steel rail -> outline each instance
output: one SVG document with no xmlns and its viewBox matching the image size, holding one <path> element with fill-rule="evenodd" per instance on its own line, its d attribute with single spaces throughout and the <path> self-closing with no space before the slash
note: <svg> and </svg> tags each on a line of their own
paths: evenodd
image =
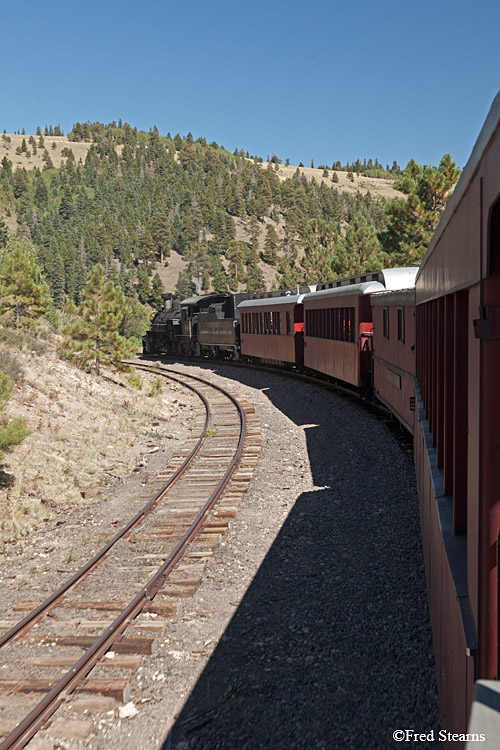
<svg viewBox="0 0 500 750">
<path fill-rule="evenodd" d="M 0 637 L 0 648 L 6 645 L 16 637 L 26 632 L 45 614 L 53 608 L 70 589 L 86 575 L 99 565 L 111 548 L 152 511 L 163 496 L 178 480 L 185 472 L 189 464 L 199 451 L 203 442 L 210 420 L 210 409 L 207 399 L 195 388 L 177 378 L 166 374 L 165 377 L 180 383 L 198 395 L 205 406 L 205 422 L 203 430 L 194 447 L 190 453 L 166 484 L 162 486 L 138 513 L 89 561 L 82 567 L 55 592 L 25 617 Z"/>
<path fill-rule="evenodd" d="M 0 750 L 19 750 L 24 747 L 64 701 L 76 688 L 81 680 L 85 678 L 103 655 L 121 636 L 130 623 L 154 597 L 182 556 L 186 548 L 196 535 L 239 465 L 246 435 L 246 419 L 244 410 L 233 395 L 213 383 L 208 384 L 229 398 L 237 408 L 240 421 L 240 434 L 237 447 L 232 460 L 223 477 L 198 514 L 190 527 L 156 573 L 115 620 L 87 651 L 34 708 L 0 745 Z M 207 384 L 203 379 L 188 375 L 195 380 Z M 145 367 L 138 366 L 142 369 L 152 369 Z"/>
</svg>

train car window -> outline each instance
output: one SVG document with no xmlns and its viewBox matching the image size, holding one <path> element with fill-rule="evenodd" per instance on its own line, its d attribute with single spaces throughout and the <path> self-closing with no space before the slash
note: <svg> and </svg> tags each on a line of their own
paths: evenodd
<svg viewBox="0 0 500 750">
<path fill-rule="evenodd" d="M 404 315 L 404 308 L 398 308 L 397 314 L 398 330 L 398 341 L 404 342 L 405 338 L 405 332 L 404 327 L 405 329 L 404 322 L 405 324 Z"/>
<path fill-rule="evenodd" d="M 289 312 L 286 312 L 286 335 L 290 335 L 291 333 L 291 317 Z"/>
<path fill-rule="evenodd" d="M 389 312 L 388 308 L 383 308 L 383 335 L 384 337 L 389 339 Z"/>
</svg>

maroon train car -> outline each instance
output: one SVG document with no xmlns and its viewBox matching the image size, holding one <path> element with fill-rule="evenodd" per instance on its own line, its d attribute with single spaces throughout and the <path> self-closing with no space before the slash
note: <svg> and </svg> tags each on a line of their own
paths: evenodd
<svg viewBox="0 0 500 750">
<path fill-rule="evenodd" d="M 244 301 L 238 307 L 241 322 L 240 331 L 242 355 L 267 364 L 301 364 L 303 359 L 303 309 L 302 302 L 305 294 L 290 294 L 276 296 L 262 295 L 258 298 Z"/>
<path fill-rule="evenodd" d="M 496 98 L 470 158 L 450 200 L 424 258 L 416 282 L 416 324 L 418 423 L 415 433 L 415 460 L 420 501 L 424 552 L 443 726 L 450 731 L 465 732 L 476 679 L 499 680 L 499 592 L 500 470 L 500 232 L 500 93 Z"/>
<path fill-rule="evenodd" d="M 411 288 L 406 290 L 383 292 L 371 295 L 373 326 L 373 384 L 375 397 L 390 410 L 410 433 L 414 434 L 415 416 L 415 289 Z"/>
<path fill-rule="evenodd" d="M 413 285 L 417 268 L 405 268 L 387 269 L 357 278 L 332 282 L 315 292 L 304 296 L 304 363 L 306 367 L 326 374 L 331 377 L 359 388 L 369 384 L 371 376 L 371 342 L 373 330 L 370 295 L 386 289 L 398 289 Z"/>
</svg>

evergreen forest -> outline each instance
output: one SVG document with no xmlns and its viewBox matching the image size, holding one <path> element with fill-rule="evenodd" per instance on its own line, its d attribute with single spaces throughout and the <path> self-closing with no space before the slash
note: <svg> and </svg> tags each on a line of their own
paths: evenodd
<svg viewBox="0 0 500 750">
<path fill-rule="evenodd" d="M 384 267 L 418 264 L 460 172 L 447 154 L 438 167 L 421 166 L 412 160 L 403 171 L 396 163 L 385 168 L 376 160 L 320 167 L 328 181 L 309 180 L 297 169 L 291 178 L 282 180 L 277 173 L 280 162 L 274 155 L 266 164 L 242 150 L 231 153 L 216 143 L 188 136 L 161 136 L 156 127 L 145 133 L 121 121 L 110 123 L 76 123 L 67 137 L 62 166 L 53 165 L 49 136 L 62 135 L 61 126 L 38 128 L 36 136 L 25 136 L 18 153 L 42 153 L 43 168 L 14 168 L 5 151 L 0 161 L 0 252 L 15 241 L 29 244 L 56 311 L 80 303 L 93 268 L 102 267 L 105 279 L 118 288 L 132 307 L 159 305 L 164 288 L 158 270 L 167 267 L 173 250 L 187 263 L 178 278 L 176 292 L 181 298 L 197 292 L 254 291 L 266 289 L 266 270 L 272 269 L 273 288 L 283 288 L 300 283 L 314 283 Z M 337 171 L 346 171 L 353 182 L 367 175 L 392 179 L 401 197 L 377 200 L 369 193 L 339 191 Z M 90 143 L 84 160 L 76 161 L 71 145 L 84 142 Z M 6 145 L 9 138 L 4 132 L 0 145 Z"/>
</svg>

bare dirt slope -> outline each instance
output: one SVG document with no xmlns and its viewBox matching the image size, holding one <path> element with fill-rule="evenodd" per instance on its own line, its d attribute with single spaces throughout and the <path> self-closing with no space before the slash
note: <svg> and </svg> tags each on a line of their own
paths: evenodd
<svg viewBox="0 0 500 750">
<path fill-rule="evenodd" d="M 37 167 L 41 170 L 45 164 L 42 158 L 45 147 L 48 151 L 55 166 L 59 167 L 67 160 L 62 154 L 63 148 L 71 148 L 77 163 L 81 158 L 83 162 L 92 143 L 88 142 L 69 142 L 66 136 L 44 136 L 44 148 L 38 148 L 39 137 L 34 135 L 37 146 L 37 154 L 32 154 L 32 147 L 28 142 L 30 135 L 7 134 L 11 141 L 0 139 L 0 158 L 6 155 L 12 163 L 14 169 L 20 167 L 28 170 Z M 401 195 L 393 186 L 393 181 L 354 175 L 354 182 L 347 177 L 347 172 L 337 171 L 338 183 L 332 182 L 333 170 L 328 170 L 328 177 L 324 176 L 323 169 L 279 165 L 277 173 L 281 180 L 291 179 L 297 170 L 309 180 L 315 179 L 319 183 L 324 183 L 330 187 L 336 187 L 339 191 L 354 193 L 358 191 L 364 194 L 370 191 L 374 198 L 390 198 Z M 26 153 L 16 154 L 16 149 L 22 145 L 24 138 L 30 152 L 28 157 Z M 263 168 L 267 168 L 268 162 L 263 162 Z M 119 145 L 117 149 L 120 154 L 121 147 Z"/>
<path fill-rule="evenodd" d="M 336 171 L 338 182 L 333 182 L 332 177 L 334 170 L 328 169 L 328 176 L 324 176 L 323 169 L 279 165 L 277 173 L 281 180 L 291 179 L 298 169 L 301 176 L 303 175 L 311 182 L 313 178 L 318 183 L 324 183 L 329 187 L 335 187 L 341 192 L 345 192 L 354 193 L 359 192 L 363 194 L 370 192 L 375 199 L 379 199 L 384 198 L 388 199 L 401 196 L 400 192 L 394 189 L 394 181 L 387 179 L 365 177 L 356 173 L 353 175 L 354 181 L 349 180 L 347 172 L 340 171 Z M 262 168 L 267 168 L 269 164 L 265 161 Z"/>
<path fill-rule="evenodd" d="M 0 542 L 14 542 L 26 535 L 44 518 L 80 506 L 106 499 L 109 486 L 145 463 L 144 457 L 162 442 L 175 439 L 175 423 L 185 410 L 184 398 L 171 392 L 153 376 L 141 375 L 140 389 L 127 382 L 127 376 L 105 373 L 100 378 L 84 373 L 58 358 L 56 348 L 58 342 L 55 337 L 46 341 L 25 337 L 21 349 L 6 344 L 0 328 L 0 361 L 4 363 L 5 354 L 9 357 L 10 367 L 22 371 L 6 409 L 8 417 L 24 417 L 31 432 L 24 442 L 6 455 L 2 468 L 4 486 L 0 488 Z"/>
<path fill-rule="evenodd" d="M 29 142 L 30 134 L 25 135 L 9 134 L 11 141 L 10 143 L 4 139 L 0 139 L 0 159 L 6 156 L 12 162 L 12 166 L 14 170 L 19 167 L 29 170 L 36 167 L 41 170 L 45 166 L 45 162 L 42 158 L 46 148 L 55 167 L 59 167 L 66 162 L 67 157 L 62 156 L 62 152 L 64 148 L 70 148 L 75 158 L 76 163 L 85 161 L 86 155 L 92 144 L 89 142 L 70 142 L 66 136 L 44 136 L 44 147 L 38 147 L 39 137 L 34 135 L 37 147 L 36 155 L 32 153 L 33 149 Z M 22 145 L 23 138 L 25 139 L 30 156 L 25 152 L 21 154 L 16 154 L 16 149 Z"/>
</svg>

